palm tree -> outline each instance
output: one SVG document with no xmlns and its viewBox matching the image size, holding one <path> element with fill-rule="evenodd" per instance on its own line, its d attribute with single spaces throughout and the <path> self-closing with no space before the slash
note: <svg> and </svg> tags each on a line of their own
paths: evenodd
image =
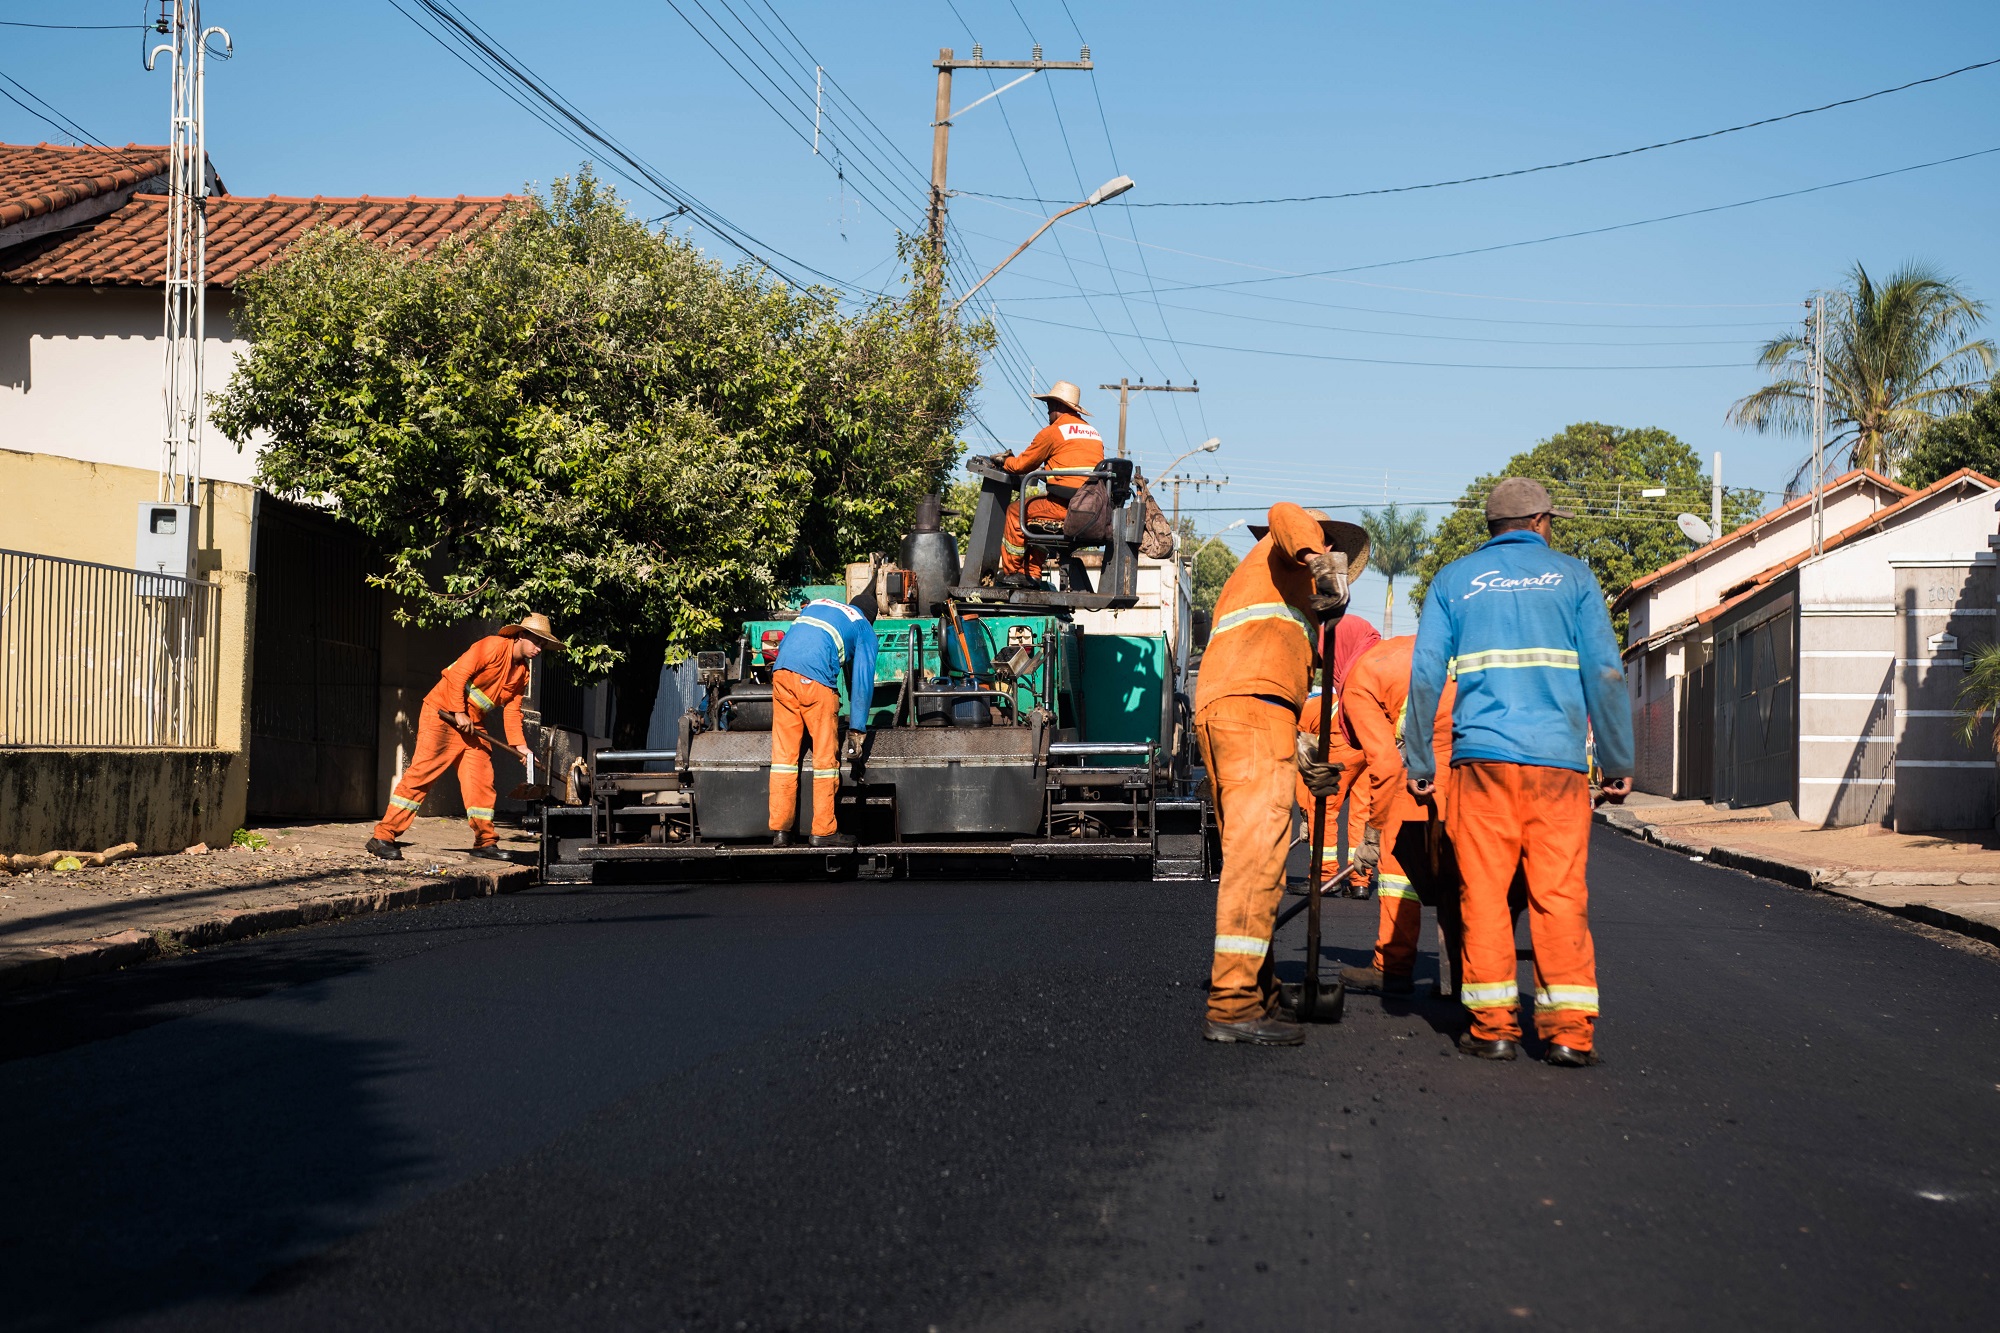
<svg viewBox="0 0 2000 1333">
<path fill-rule="evenodd" d="M 1849 287 L 1828 301 L 1825 357 L 1828 458 L 1846 448 L 1853 464 L 1888 474 L 1932 419 L 1965 410 L 1985 389 L 1999 357 L 1992 341 L 1972 338 L 1987 310 L 1954 282 L 1922 264 L 1907 264 L 1879 286 L 1858 262 L 1852 270 Z M 1810 327 L 1802 327 L 1765 344 L 1758 363 L 1773 375 L 1773 382 L 1734 404 L 1727 415 L 1732 424 L 1793 435 L 1811 435 L 1812 404 Z M 1794 483 L 1810 465 L 1809 458 L 1794 475 Z"/>
<path fill-rule="evenodd" d="M 1360 518 L 1370 540 L 1369 565 L 1383 575 L 1388 584 L 1381 634 L 1385 637 L 1391 636 L 1395 579 L 1415 568 L 1431 544 L 1427 513 L 1420 509 L 1405 514 L 1392 502 L 1381 511 L 1364 510 Z"/>
</svg>

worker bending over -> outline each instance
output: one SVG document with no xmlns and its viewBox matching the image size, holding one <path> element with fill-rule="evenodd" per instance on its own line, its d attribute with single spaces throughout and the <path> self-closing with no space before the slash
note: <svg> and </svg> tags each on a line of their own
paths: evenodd
<svg viewBox="0 0 2000 1333">
<path fill-rule="evenodd" d="M 1039 469 L 1094 469 L 1104 459 L 1104 446 L 1099 432 L 1085 420 L 1078 385 L 1059 380 L 1046 392 L 1032 396 L 1046 404 L 1049 424 L 1037 433 L 1023 453 L 995 457 L 994 461 L 1011 474 L 1020 475 Z M 1017 502 L 1007 507 L 1001 550 L 999 586 L 1025 588 L 1039 585 L 1043 573 L 1040 558 L 1028 548 Z M 1027 515 L 1030 520 L 1062 521 L 1074 494 L 1087 478 L 1078 476 L 1045 479 L 1046 495 L 1028 500 Z"/>
<path fill-rule="evenodd" d="M 1430 798 L 1419 799 L 1407 791 L 1402 746 L 1415 636 L 1401 636 L 1381 642 L 1363 654 L 1348 672 L 1341 698 L 1341 715 L 1363 757 L 1368 778 L 1371 815 L 1354 856 L 1357 865 L 1375 868 L 1378 874 L 1378 939 L 1370 968 L 1344 968 L 1340 979 L 1349 990 L 1411 995 L 1423 907 L 1426 900 L 1437 908 L 1447 953 L 1457 940 L 1459 881 L 1442 823 L 1448 783 L 1438 782 Z M 1448 773 L 1451 760 L 1451 707 L 1455 687 L 1447 681 L 1433 717 L 1434 771 Z"/>
<path fill-rule="evenodd" d="M 1304 775 L 1311 795 L 1332 794 L 1340 775 L 1328 764 L 1300 763 L 1295 742 L 1299 715 L 1313 670 L 1320 623 L 1339 614 L 1346 605 L 1348 583 L 1366 561 L 1367 537 L 1360 529 L 1284 501 L 1270 508 L 1267 527 L 1249 529 L 1258 541 L 1225 583 L 1215 606 L 1213 626 L 1199 675 L 1195 727 L 1213 793 L 1223 858 L 1218 887 L 1214 947 L 1205 1034 L 1208 1040 L 1291 1046 L 1303 1042 L 1303 1027 L 1278 1016 L 1270 953 L 1277 905 L 1283 893 L 1286 854 L 1290 845 L 1294 771 Z"/>
<path fill-rule="evenodd" d="M 1333 670 L 1334 706 L 1334 729 L 1329 741 L 1328 762 L 1339 769 L 1338 784 L 1327 800 L 1327 834 L 1322 848 L 1319 881 L 1330 887 L 1343 858 L 1331 833 L 1340 808 L 1348 804 L 1349 844 L 1358 840 L 1358 831 L 1369 819 L 1370 784 L 1365 781 L 1364 754 L 1354 746 L 1342 721 L 1342 686 L 1354 661 L 1380 640 L 1379 633 L 1362 617 L 1346 613 L 1336 622 Z M 1319 685 L 1314 686 L 1301 711 L 1298 725 L 1300 754 L 1315 759 L 1319 725 Z M 1350 897 L 1365 898 L 1372 868 L 1351 862 L 1345 892 Z M 1301 776 L 1297 781 L 1296 800 L 1309 828 L 1316 802 Z"/>
<path fill-rule="evenodd" d="M 812 759 L 812 847 L 853 846 L 855 836 L 837 832 L 836 805 L 843 748 L 839 736 L 839 688 L 843 670 L 847 673 L 851 720 L 843 753 L 849 760 L 861 754 L 873 696 L 877 642 L 872 626 L 878 608 L 873 590 L 865 590 L 848 604 L 820 598 L 807 603 L 783 639 L 773 666 L 772 756 L 769 783 L 769 823 L 775 847 L 792 845 L 797 815 L 802 741 L 810 735 Z"/>
<path fill-rule="evenodd" d="M 1507 890 L 1518 868 L 1525 868 L 1536 973 L 1536 1025 L 1551 1065 L 1594 1065 L 1594 1028 L 1600 1005 L 1587 906 L 1586 868 L 1591 816 L 1585 729 L 1593 726 L 1606 795 L 1619 800 L 1629 792 L 1634 759 L 1631 718 L 1617 646 L 1601 590 L 1585 563 L 1550 549 L 1554 507 L 1544 486 L 1527 478 L 1507 478 L 1494 487 L 1486 502 L 1489 542 L 1441 570 L 1430 585 L 1414 651 L 1405 751 L 1411 791 L 1422 798 L 1434 792 L 1433 717 L 1449 675 L 1458 681 L 1452 717 L 1452 790 L 1446 818 L 1463 880 L 1464 979 L 1460 990 L 1473 1026 L 1458 1042 L 1462 1050 L 1492 1060 L 1518 1056 L 1518 978 Z"/>
<path fill-rule="evenodd" d="M 522 727 L 522 700 L 530 685 L 530 662 L 546 648 L 565 651 L 545 615 L 530 614 L 475 643 L 443 672 L 440 680 L 422 700 L 414 755 L 396 783 L 387 810 L 365 846 L 369 852 L 389 861 L 403 859 L 396 838 L 409 827 L 432 784 L 456 767 L 467 820 L 474 834 L 473 856 L 504 860 L 493 821 L 495 796 L 491 737 L 482 728 L 486 715 L 499 708 L 508 745 L 525 763 L 533 761 Z"/>
</svg>

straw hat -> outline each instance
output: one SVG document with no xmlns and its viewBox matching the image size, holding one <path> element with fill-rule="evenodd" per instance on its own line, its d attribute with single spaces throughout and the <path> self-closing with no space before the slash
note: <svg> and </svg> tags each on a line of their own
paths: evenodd
<svg viewBox="0 0 2000 1333">
<path fill-rule="evenodd" d="M 1323 510 L 1307 508 L 1306 513 L 1320 523 L 1324 540 L 1330 550 L 1347 554 L 1349 578 L 1357 580 L 1367 564 L 1370 551 L 1370 543 L 1366 530 L 1358 525 L 1330 518 Z M 1270 531 L 1266 525 L 1249 525 L 1248 530 L 1254 538 L 1261 540 Z"/>
<path fill-rule="evenodd" d="M 519 622 L 502 627 L 496 631 L 498 637 L 515 638 L 524 634 L 546 649 L 566 651 L 567 646 L 565 642 L 556 637 L 547 617 L 539 613 L 530 613 L 523 616 Z"/>
<path fill-rule="evenodd" d="M 1080 405 L 1080 390 L 1078 386 L 1068 381 L 1056 381 L 1047 392 L 1031 395 L 1032 398 L 1064 407 L 1080 416 L 1089 415 Z"/>
</svg>

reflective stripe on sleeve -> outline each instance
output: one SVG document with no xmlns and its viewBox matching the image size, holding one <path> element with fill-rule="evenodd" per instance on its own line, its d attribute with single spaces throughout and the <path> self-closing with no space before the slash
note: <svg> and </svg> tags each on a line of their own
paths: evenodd
<svg viewBox="0 0 2000 1333">
<path fill-rule="evenodd" d="M 1264 938 L 1236 935 L 1216 935 L 1214 945 L 1214 952 L 1220 954 L 1245 955 L 1262 957 L 1268 953 L 1270 942 Z"/>
<path fill-rule="evenodd" d="M 1410 886 L 1410 880 L 1405 877 L 1381 874 L 1377 892 L 1381 897 L 1407 900 L 1413 902 L 1420 902 L 1419 897 Z"/>
<path fill-rule="evenodd" d="M 798 625 L 810 625 L 826 633 L 834 640 L 839 664 L 845 666 L 847 658 L 847 649 L 844 638 L 838 629 L 831 625 L 818 619 L 801 616 L 794 623 Z"/>
<path fill-rule="evenodd" d="M 1211 639 L 1217 635 L 1248 624 L 1263 620 L 1286 619 L 1291 621 L 1311 640 L 1312 630 L 1304 615 L 1287 602 L 1254 603 L 1216 618 L 1211 631 Z"/>
<path fill-rule="evenodd" d="M 1513 1008 L 1518 1005 L 1519 993 L 1518 981 L 1489 983 L 1464 983 L 1461 987 L 1461 1003 L 1468 1008 Z"/>
<path fill-rule="evenodd" d="M 466 814 L 469 820 L 491 821 L 495 812 L 492 808 L 476 807 L 467 807 Z"/>
<path fill-rule="evenodd" d="M 1578 655 L 1574 650 L 1551 648 L 1523 648 L 1519 649 L 1497 649 L 1461 655 L 1451 660 L 1452 671 L 1458 676 L 1491 669 L 1544 668 L 1568 670 L 1580 670 Z"/>
<path fill-rule="evenodd" d="M 421 805 L 420 799 L 415 799 L 398 795 L 392 794 L 390 801 L 392 807 L 410 811 L 416 811 Z"/>
<path fill-rule="evenodd" d="M 1598 991 L 1595 987 L 1552 985 L 1537 988 L 1535 994 L 1537 1008 L 1543 1010 L 1580 1012 L 1594 1015 L 1598 1013 Z"/>
<path fill-rule="evenodd" d="M 482 711 L 491 711 L 495 706 L 493 700 L 475 686 L 468 685 L 466 692 L 469 700 Z"/>
</svg>

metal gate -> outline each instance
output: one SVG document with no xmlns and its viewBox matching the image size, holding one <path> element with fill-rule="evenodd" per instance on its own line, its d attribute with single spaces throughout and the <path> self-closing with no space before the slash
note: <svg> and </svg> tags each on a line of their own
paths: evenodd
<svg viewBox="0 0 2000 1333">
<path fill-rule="evenodd" d="M 365 582 L 371 558 L 366 539 L 352 527 L 326 515 L 264 495 L 259 497 L 256 548 L 257 595 L 248 803 L 251 816 L 262 818 L 360 819 L 379 813 L 376 799 L 381 613 L 380 593 Z"/>
<path fill-rule="evenodd" d="M 1716 688 L 1720 705 L 1720 726 L 1716 740 L 1716 801 L 1741 808 L 1794 800 L 1797 782 L 1796 620 L 1789 595 L 1772 608 L 1764 608 L 1768 617 L 1752 625 L 1739 624 L 1717 633 Z"/>
<path fill-rule="evenodd" d="M 1705 645 L 1691 645 L 1688 650 L 1691 657 L 1699 647 L 1704 652 L 1698 665 L 1691 665 L 1680 679 L 1681 691 L 1679 726 L 1679 747 L 1680 762 L 1674 794 L 1678 799 L 1711 800 L 1714 779 L 1713 762 L 1715 726 L 1715 663 Z"/>
</svg>

